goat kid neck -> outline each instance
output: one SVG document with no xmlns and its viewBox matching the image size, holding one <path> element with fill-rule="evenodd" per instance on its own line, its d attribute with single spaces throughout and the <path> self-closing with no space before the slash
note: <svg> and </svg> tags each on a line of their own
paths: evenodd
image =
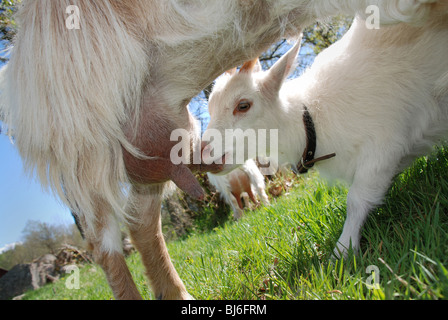
<svg viewBox="0 0 448 320">
<path fill-rule="evenodd" d="M 282 110 L 276 114 L 276 122 L 279 124 L 277 128 L 278 132 L 278 158 L 279 164 L 285 165 L 290 164 L 294 166 L 298 164 L 306 146 L 306 133 L 303 121 L 304 108 L 300 105 L 294 105 L 287 103 L 282 103 Z M 271 156 L 275 156 L 270 149 L 271 153 Z"/>
<path fill-rule="evenodd" d="M 289 163 L 293 166 L 297 166 L 300 162 L 305 149 L 307 146 L 307 133 L 304 121 L 305 107 L 306 107 L 313 121 L 316 133 L 316 149 L 315 158 L 319 157 L 323 155 L 335 152 L 335 150 L 331 150 L 331 141 L 322 139 L 324 134 L 321 129 L 326 125 L 322 125 L 319 113 L 313 106 L 301 102 L 305 100 L 294 98 L 289 100 L 287 95 L 282 104 L 283 111 L 278 113 L 278 123 L 283 124 L 278 126 L 279 133 L 278 156 L 279 162 L 283 164 Z M 320 165 L 317 162 L 315 166 Z"/>
</svg>

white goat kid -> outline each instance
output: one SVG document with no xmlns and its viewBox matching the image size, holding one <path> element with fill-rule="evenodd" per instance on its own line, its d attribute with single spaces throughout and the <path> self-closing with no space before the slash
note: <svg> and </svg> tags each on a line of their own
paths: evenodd
<svg viewBox="0 0 448 320">
<path fill-rule="evenodd" d="M 433 6 L 434 0 L 174 0 L 155 1 L 139 0 L 111 0 L 21 0 L 17 16 L 18 32 L 7 68 L 2 74 L 2 102 L 0 116 L 14 134 L 15 143 L 29 173 L 36 174 L 43 186 L 55 192 L 78 216 L 97 260 L 104 269 L 116 299 L 141 299 L 122 254 L 120 224 L 128 224 L 134 245 L 142 255 L 142 260 L 156 297 L 168 299 L 184 299 L 190 297 L 170 260 L 160 226 L 161 200 L 170 180 L 194 197 L 203 197 L 203 191 L 191 171 L 213 169 L 197 163 L 174 165 L 170 158 L 170 152 L 175 143 L 169 139 L 175 129 L 184 129 L 191 134 L 192 148 L 199 148 L 200 144 L 194 120 L 187 108 L 189 101 L 224 71 L 255 57 L 282 37 L 297 36 L 301 29 L 318 19 L 342 13 L 365 13 L 368 5 L 377 4 L 383 24 L 404 21 L 421 21 Z M 66 28 L 71 19 L 70 8 L 77 8 L 80 28 Z M 127 202 L 126 212 L 122 206 Z"/>
<path fill-rule="evenodd" d="M 265 181 L 264 177 L 258 168 L 254 160 L 249 159 L 240 167 L 225 175 L 220 175 L 209 173 L 207 173 L 210 183 L 214 186 L 224 199 L 231 207 L 233 211 L 235 219 L 240 219 L 243 214 L 243 210 L 244 206 L 241 199 L 242 197 L 246 206 L 250 205 L 250 199 L 253 203 L 258 204 L 255 194 L 257 195 L 263 204 L 267 206 L 270 203 L 267 195 L 265 191 Z"/>
<path fill-rule="evenodd" d="M 310 137 L 306 133 L 310 125 L 305 126 L 303 119 L 309 115 L 313 121 L 316 134 L 316 156 L 323 156 L 335 152 L 337 157 L 316 163 L 322 175 L 330 179 L 343 179 L 351 185 L 347 197 L 347 218 L 334 255 L 346 254 L 351 246 L 356 251 L 359 247 L 361 229 L 370 210 L 381 203 L 395 175 L 411 163 L 413 159 L 428 152 L 433 145 L 446 136 L 448 129 L 448 44 L 448 16 L 446 11 L 433 11 L 430 22 L 421 27 L 414 27 L 404 24 L 373 30 L 366 29 L 365 22 L 358 18 L 344 37 L 317 57 L 312 67 L 299 78 L 284 83 L 294 64 L 299 48 L 298 43 L 267 72 L 262 72 L 258 64 L 253 61 L 245 64 L 238 73 L 221 77 L 217 82 L 211 96 L 209 105 L 211 120 L 208 129 L 279 129 L 278 154 L 267 154 L 283 163 L 300 164 L 304 150 L 308 147 Z M 203 151 L 214 149 L 218 141 L 212 141 Z M 232 154 L 235 146 L 225 148 L 224 153 Z M 226 171 L 233 169 L 236 165 L 227 165 Z"/>
</svg>

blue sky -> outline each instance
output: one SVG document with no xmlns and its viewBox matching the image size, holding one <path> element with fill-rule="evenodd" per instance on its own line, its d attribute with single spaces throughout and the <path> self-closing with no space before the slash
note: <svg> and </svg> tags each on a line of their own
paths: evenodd
<svg viewBox="0 0 448 320">
<path fill-rule="evenodd" d="M 24 172 L 22 162 L 17 150 L 11 143 L 8 137 L 2 134 L 0 137 L 0 250 L 7 245 L 21 240 L 22 232 L 28 220 L 36 220 L 52 224 L 70 224 L 74 222 L 68 209 L 49 193 L 43 191 L 39 183 L 33 179 L 29 178 Z"/>
</svg>

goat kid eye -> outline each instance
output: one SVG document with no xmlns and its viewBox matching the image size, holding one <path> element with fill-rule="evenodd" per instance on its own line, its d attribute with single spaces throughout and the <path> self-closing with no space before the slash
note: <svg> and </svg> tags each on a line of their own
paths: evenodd
<svg viewBox="0 0 448 320">
<path fill-rule="evenodd" d="M 248 111 L 251 107 L 251 103 L 247 101 L 243 101 L 238 104 L 239 105 L 235 108 L 234 112 L 234 116 L 237 113 L 244 113 Z"/>
</svg>

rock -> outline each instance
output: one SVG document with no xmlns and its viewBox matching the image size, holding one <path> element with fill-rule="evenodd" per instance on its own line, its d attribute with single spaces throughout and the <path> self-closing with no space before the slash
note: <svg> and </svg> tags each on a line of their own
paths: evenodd
<svg viewBox="0 0 448 320">
<path fill-rule="evenodd" d="M 74 247 L 66 246 L 56 256 L 52 254 L 47 254 L 35 260 L 31 263 L 25 264 L 19 264 L 14 267 L 2 277 L 0 279 L 0 300 L 8 300 L 23 295 L 26 291 L 38 289 L 48 283 L 57 281 L 62 273 L 66 271 L 65 266 L 87 262 L 91 262 L 91 260 L 86 252 L 82 252 Z"/>
<path fill-rule="evenodd" d="M 8 271 L 7 270 L 0 268 L 0 280 Z"/>
<path fill-rule="evenodd" d="M 20 264 L 15 266 L 4 276 L 0 280 L 0 300 L 8 300 L 12 298 L 22 294 L 26 291 L 34 289 L 32 282 L 33 282 L 31 268 L 31 264 Z"/>
</svg>

